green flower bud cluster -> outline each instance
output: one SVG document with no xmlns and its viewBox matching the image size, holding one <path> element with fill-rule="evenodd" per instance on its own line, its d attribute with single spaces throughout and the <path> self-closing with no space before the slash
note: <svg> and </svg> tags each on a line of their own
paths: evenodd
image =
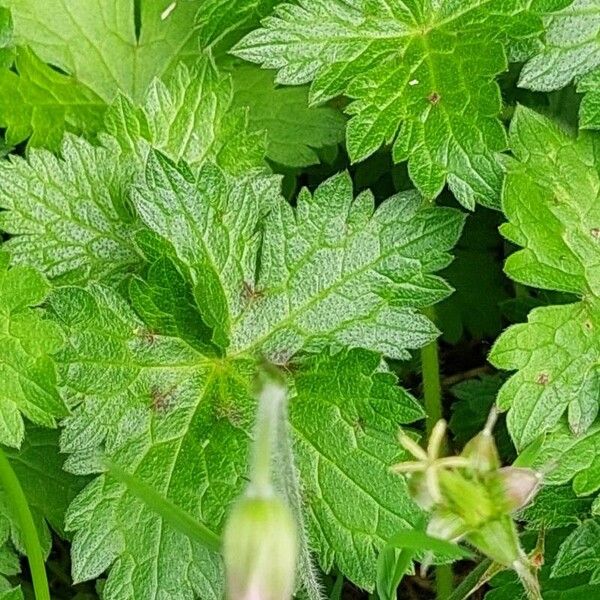
<svg viewBox="0 0 600 600">
<path fill-rule="evenodd" d="M 531 501 L 540 487 L 541 475 L 530 469 L 511 467 L 502 468 L 492 431 L 496 418 L 496 413 L 492 412 L 484 429 L 467 443 L 459 456 L 441 457 L 446 425 L 444 421 L 439 421 L 433 429 L 426 449 L 422 448 L 406 435 L 401 434 L 400 442 L 417 460 L 398 464 L 393 468 L 395 472 L 407 474 L 409 482 L 409 488 L 416 502 L 432 514 L 426 532 L 432 536 L 451 541 L 465 541 L 491 559 L 500 567 L 516 570 L 530 598 L 540 598 L 536 570 L 521 547 L 516 525 L 512 515 Z"/>
</svg>

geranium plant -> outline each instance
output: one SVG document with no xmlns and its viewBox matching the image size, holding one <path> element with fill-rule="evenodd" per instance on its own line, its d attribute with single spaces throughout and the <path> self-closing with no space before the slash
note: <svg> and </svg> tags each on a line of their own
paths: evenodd
<svg viewBox="0 0 600 600">
<path fill-rule="evenodd" d="M 255 600 L 374 598 L 502 599 L 600 597 L 600 141 L 600 2 L 589 0 L 0 0 L 0 230 L 0 599 Z"/>
</svg>

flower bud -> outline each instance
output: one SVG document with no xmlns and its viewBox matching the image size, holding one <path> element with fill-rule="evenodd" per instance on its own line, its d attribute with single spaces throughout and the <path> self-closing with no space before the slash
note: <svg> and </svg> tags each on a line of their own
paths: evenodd
<svg viewBox="0 0 600 600">
<path fill-rule="evenodd" d="M 465 446 L 461 454 L 462 457 L 468 458 L 471 463 L 473 469 L 483 472 L 491 471 L 499 468 L 501 464 L 493 435 L 493 428 L 497 418 L 497 414 L 495 410 L 491 410 L 488 420 L 483 430 L 469 441 Z"/>
<path fill-rule="evenodd" d="M 539 490 L 542 482 L 542 475 L 538 472 L 532 469 L 515 467 L 505 467 L 498 470 L 502 480 L 507 500 L 509 504 L 509 510 L 513 512 L 521 509 L 528 505 L 533 499 Z"/>
<path fill-rule="evenodd" d="M 224 545 L 223 552 L 227 576 L 227 597 L 231 600 L 290 600 L 293 596 L 297 553 L 297 532 L 294 520 L 290 510 L 283 501 L 274 496 L 263 498 L 245 496 L 236 503 L 228 519 L 224 534 Z"/>
<path fill-rule="evenodd" d="M 507 514 L 498 518 L 491 520 L 484 524 L 479 528 L 468 533 L 465 538 L 468 542 L 494 561 L 508 568 L 513 568 L 514 563 L 522 558 L 523 554 L 520 544 L 516 527 L 513 521 Z"/>
</svg>

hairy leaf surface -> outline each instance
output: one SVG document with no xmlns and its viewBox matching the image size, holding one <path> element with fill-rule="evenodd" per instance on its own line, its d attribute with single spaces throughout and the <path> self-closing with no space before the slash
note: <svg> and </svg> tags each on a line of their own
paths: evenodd
<svg viewBox="0 0 600 600">
<path fill-rule="evenodd" d="M 31 149 L 26 158 L 13 155 L 0 165 L 0 176 L 3 182 L 0 192 L 0 207 L 7 209 L 0 214 L 0 228 L 13 236 L 6 244 L 14 264 L 34 265 L 56 282 L 71 284 L 92 281 L 119 281 L 125 274 L 139 271 L 142 259 L 131 238 L 141 224 L 131 211 L 130 200 L 132 184 L 143 169 L 151 145 L 176 161 L 185 160 L 196 170 L 207 160 L 214 160 L 225 169 L 236 174 L 264 166 L 264 135 L 248 131 L 244 111 L 231 110 L 232 92 L 230 78 L 218 75 L 206 60 L 192 69 L 180 66 L 166 84 L 157 79 L 153 82 L 143 107 L 139 108 L 121 95 L 106 113 L 106 129 L 110 136 L 102 135 L 102 145 L 94 145 L 81 138 L 67 135 L 62 143 L 60 157 L 40 149 Z"/>
<path fill-rule="evenodd" d="M 218 169 L 206 168 L 197 178 L 156 154 L 149 159 L 144 185 L 137 188 L 134 202 L 144 223 L 171 243 L 181 261 L 190 266 L 195 282 L 207 277 L 210 282 L 199 300 L 220 345 L 229 345 L 232 352 L 260 349 L 269 356 L 283 361 L 302 347 L 314 350 L 330 344 L 365 347 L 396 358 L 408 358 L 407 349 L 420 347 L 436 335 L 430 322 L 415 312 L 413 307 L 425 307 L 449 294 L 448 284 L 432 273 L 451 261 L 446 251 L 454 244 L 464 222 L 461 213 L 451 209 L 427 207 L 418 195 L 410 193 L 394 197 L 375 210 L 373 196 L 367 192 L 353 198 L 351 179 L 342 173 L 321 185 L 312 196 L 306 189 L 300 193 L 296 210 L 276 195 L 276 178 L 251 178 L 230 184 Z"/>
<path fill-rule="evenodd" d="M 600 523 L 595 519 L 590 519 L 581 524 L 576 530 L 571 533 L 561 546 L 552 569 L 552 576 L 558 577 L 582 573 L 590 571 L 592 581 L 597 584 L 600 580 Z"/>
<path fill-rule="evenodd" d="M 562 424 L 545 439 L 540 452 L 536 459 L 536 465 L 541 468 L 552 467 L 547 476 L 547 483 L 552 484 L 565 484 L 571 481 L 576 494 L 581 496 L 591 494 L 600 489 L 600 430 L 597 424 L 589 428 L 584 434 L 574 438 L 566 424 Z"/>
<path fill-rule="evenodd" d="M 140 162 L 144 163 L 148 150 L 148 143 L 176 161 L 183 160 L 192 167 L 199 167 L 208 157 L 232 173 L 241 173 L 250 169 L 264 167 L 265 144 L 263 130 L 250 127 L 246 109 L 234 103 L 233 84 L 230 76 L 219 73 L 208 59 L 202 58 L 192 69 L 180 64 L 166 82 L 156 79 L 151 83 L 143 104 L 139 107 L 121 94 L 110 107 L 106 117 L 106 131 L 113 136 L 127 153 L 138 156 Z"/>
<path fill-rule="evenodd" d="M 255 366 L 251 358 L 210 358 L 175 337 L 145 336 L 144 326 L 113 293 L 99 287 L 89 292 L 73 288 L 56 293 L 51 303 L 69 332 L 70 347 L 63 358 L 65 375 L 74 394 L 83 400 L 63 432 L 63 449 L 72 453 L 67 467 L 75 472 L 92 473 L 102 469 L 98 456 L 99 445 L 111 457 L 181 507 L 211 526 L 219 528 L 227 508 L 243 486 L 247 460 L 247 448 L 254 407 L 249 388 Z M 395 386 L 395 377 L 378 372 L 380 356 L 356 351 L 345 356 L 318 357 L 298 366 L 297 397 L 292 400 L 292 423 L 298 444 L 298 462 L 307 494 L 305 500 L 312 531 L 323 565 L 329 569 L 334 562 L 359 584 L 370 587 L 374 579 L 373 553 L 394 530 L 416 518 L 416 509 L 409 500 L 402 481 L 387 474 L 387 465 L 397 451 L 393 433 L 398 420 L 413 420 L 422 414 L 417 404 Z M 122 486 L 101 475 L 73 502 L 67 518 L 67 527 L 75 532 L 73 553 L 75 578 L 79 580 L 96 577 L 113 564 L 104 593 L 107 598 L 132 598 L 166 592 L 179 599 L 195 593 L 204 598 L 219 598 L 220 564 L 217 558 L 169 527 Z M 327 395 L 315 395 L 314 383 L 327 387 Z M 357 510 L 347 513 L 348 497 Z M 144 565 L 153 564 L 151 578 Z M 172 556 L 178 556 L 176 569 L 172 562 Z"/>
<path fill-rule="evenodd" d="M 33 0 L 2 0 L 0 4 L 11 9 L 17 55 L 13 70 L 8 65 L 0 70 L 0 123 L 8 129 L 7 143 L 16 144 L 28 139 L 31 145 L 58 150 L 64 131 L 93 135 L 100 130 L 103 113 L 119 94 L 137 104 L 142 103 L 155 78 L 168 77 L 182 63 L 192 66 L 206 58 L 206 54 L 221 55 L 245 32 L 273 7 L 277 0 L 146 0 L 136 1 L 96 0 L 82 4 L 77 0 L 51 0 L 41 4 Z M 3 18 L 3 28 L 10 31 L 11 23 Z"/>
<path fill-rule="evenodd" d="M 27 158 L 13 155 L 0 165 L 0 174 L 3 184 L 0 190 L 0 206 L 6 210 L 0 213 L 0 228 L 13 236 L 5 243 L 14 264 L 36 266 L 50 278 L 62 282 L 114 279 L 124 271 L 133 270 L 140 260 L 130 239 L 132 217 L 127 213 L 126 202 L 134 171 L 132 161 L 122 154 L 114 142 L 106 147 L 95 147 L 81 138 L 67 136 L 62 145 L 60 158 L 45 150 L 32 150 Z"/>
</svg>

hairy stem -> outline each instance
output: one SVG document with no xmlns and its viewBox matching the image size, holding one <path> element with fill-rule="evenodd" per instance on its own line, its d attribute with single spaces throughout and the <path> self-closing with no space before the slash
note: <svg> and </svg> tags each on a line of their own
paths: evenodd
<svg viewBox="0 0 600 600">
<path fill-rule="evenodd" d="M 422 376 L 424 400 L 426 415 L 426 424 L 427 438 L 430 435 L 436 423 L 443 417 L 442 394 L 439 353 L 437 341 L 433 341 L 421 350 Z M 453 575 L 451 565 L 438 565 L 436 569 L 436 592 L 438 600 L 443 600 L 451 596 L 453 585 Z M 433 308 L 429 308 L 424 312 L 431 320 L 435 322 L 435 312 Z"/>
<path fill-rule="evenodd" d="M 50 596 L 44 558 L 38 535 L 27 500 L 17 477 L 1 447 L 0 448 L 0 485 L 6 494 L 9 504 L 13 509 L 17 517 L 30 568 L 36 600 L 50 600 Z"/>
<path fill-rule="evenodd" d="M 273 490 L 271 476 L 274 445 L 281 416 L 285 403 L 287 392 L 285 386 L 276 380 L 271 379 L 265 375 L 258 393 L 258 408 L 250 472 L 250 489 L 252 494 L 265 497 L 272 495 Z"/>
</svg>

